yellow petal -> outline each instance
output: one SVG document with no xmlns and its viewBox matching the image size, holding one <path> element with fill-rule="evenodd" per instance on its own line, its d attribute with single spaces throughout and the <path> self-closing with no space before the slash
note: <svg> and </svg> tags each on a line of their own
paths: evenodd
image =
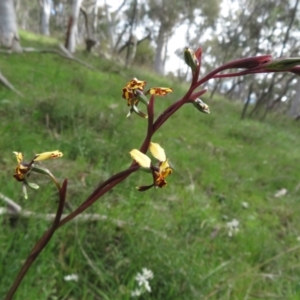
<svg viewBox="0 0 300 300">
<path fill-rule="evenodd" d="M 23 160 L 23 154 L 20 152 L 13 152 L 16 156 L 16 158 L 19 165 Z"/>
<path fill-rule="evenodd" d="M 166 160 L 166 155 L 164 149 L 157 143 L 152 143 L 151 141 L 149 148 L 149 149 L 151 153 L 155 158 L 161 162 L 167 161 Z"/>
<path fill-rule="evenodd" d="M 58 158 L 63 156 L 63 153 L 58 150 L 54 150 L 56 151 L 45 152 L 38 154 L 37 153 L 33 160 L 34 161 L 38 161 L 50 159 L 54 158 Z"/>
<path fill-rule="evenodd" d="M 136 149 L 134 149 L 130 151 L 131 158 L 132 157 L 141 167 L 146 168 L 150 168 L 151 163 L 151 159 L 149 157 L 138 150 Z"/>
<path fill-rule="evenodd" d="M 168 164 L 168 159 L 164 160 L 166 161 L 161 162 L 160 166 L 158 167 L 160 167 L 160 171 L 166 170 L 167 169 L 171 169 L 169 163 Z"/>
</svg>

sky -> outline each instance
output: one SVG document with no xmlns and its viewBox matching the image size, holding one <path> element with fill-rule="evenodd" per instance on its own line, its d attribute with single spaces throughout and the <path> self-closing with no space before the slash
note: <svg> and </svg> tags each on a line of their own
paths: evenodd
<svg viewBox="0 0 300 300">
<path fill-rule="evenodd" d="M 177 46 L 181 45 L 182 53 L 184 48 L 190 46 L 187 43 L 185 36 L 186 36 L 187 26 L 185 23 L 176 29 L 174 34 L 169 41 L 168 48 L 168 56 L 169 58 L 166 63 L 166 72 L 171 71 L 176 72 L 177 68 L 178 69 L 186 68 L 186 65 L 183 59 L 183 54 L 181 59 L 174 53 L 179 47 Z M 220 11 L 222 16 L 227 17 L 229 13 L 229 10 L 236 10 L 240 8 L 239 0 L 222 0 Z M 221 34 L 223 28 L 218 28 L 215 30 Z M 210 37 L 203 35 L 202 40 L 208 39 Z M 192 34 L 190 38 L 193 38 Z M 197 49 L 192 49 L 195 50 Z"/>
</svg>

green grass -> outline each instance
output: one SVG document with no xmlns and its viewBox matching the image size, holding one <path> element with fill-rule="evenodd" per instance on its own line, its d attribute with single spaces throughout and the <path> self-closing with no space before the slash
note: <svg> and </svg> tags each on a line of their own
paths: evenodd
<svg viewBox="0 0 300 300">
<path fill-rule="evenodd" d="M 298 124 L 285 118 L 269 119 L 263 123 L 252 120 L 239 121 L 241 107 L 218 96 L 209 102 L 211 115 L 201 114 L 190 105 L 184 107 L 165 124 L 154 137 L 153 141 L 162 144 L 175 171 L 168 179 L 167 187 L 142 193 L 135 190 L 136 185 L 151 184 L 151 175 L 138 171 L 96 202 L 87 212 L 108 216 L 106 220 L 94 222 L 70 223 L 58 230 L 51 241 L 29 271 L 16 294 L 15 299 L 73 299 L 102 299 L 107 300 L 130 299 L 130 292 L 136 287 L 135 276 L 144 267 L 153 270 L 154 278 L 150 282 L 152 293 L 142 295 L 140 299 L 182 300 L 199 299 L 239 300 L 244 299 L 300 299 L 299 266 L 300 243 L 297 239 L 300 235 L 299 173 L 298 166 L 300 141 Z M 12 151 L 21 151 L 29 161 L 35 153 L 58 149 L 64 153 L 64 158 L 43 163 L 61 180 L 69 178 L 67 201 L 74 207 L 82 202 L 99 182 L 128 167 L 131 162 L 129 150 L 140 147 L 146 132 L 147 122 L 135 115 L 127 119 L 128 106 L 121 96 L 121 88 L 134 76 L 147 81 L 147 86 L 173 86 L 174 93 L 163 98 L 156 98 L 155 115 L 186 93 L 186 87 L 149 73 L 140 68 L 125 70 L 122 66 L 82 54 L 81 58 L 94 66 L 99 71 L 92 71 L 76 63 L 51 54 L 26 53 L 19 55 L 0 55 L 1 71 L 25 97 L 21 98 L 4 87 L 0 87 L 0 108 L 1 192 L 21 205 L 23 209 L 41 213 L 54 213 L 57 205 L 57 194 L 49 181 L 37 176 L 32 180 L 42 187 L 37 191 L 29 191 L 29 200 L 23 199 L 20 184 L 12 178 L 16 162 Z M 0 300 L 4 296 L 33 245 L 50 225 L 48 221 L 35 218 L 13 218 L 0 214 L 1 229 L 0 234 Z M 53 48 L 55 41 L 46 39 L 41 42 L 35 35 L 23 33 L 23 44 Z M 226 222 L 236 219 L 240 222 L 239 233 L 229 238 Z M 63 276 L 78 273 L 79 282 L 64 281 Z M 289 193 L 281 198 L 274 198 L 275 192 L 285 187 Z M 242 206 L 243 202 L 249 203 L 248 209 Z M 127 223 L 120 227 L 120 220 Z"/>
</svg>

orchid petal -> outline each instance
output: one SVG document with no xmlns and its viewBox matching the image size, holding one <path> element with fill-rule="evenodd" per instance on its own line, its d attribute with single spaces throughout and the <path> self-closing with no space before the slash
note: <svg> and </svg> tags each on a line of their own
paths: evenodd
<svg viewBox="0 0 300 300">
<path fill-rule="evenodd" d="M 19 165 L 23 160 L 23 158 L 24 158 L 22 153 L 20 152 L 13 152 L 16 156 L 16 158 Z"/>
<path fill-rule="evenodd" d="M 143 118 L 147 119 L 148 117 L 148 115 L 139 110 L 136 105 L 133 104 L 132 107 L 133 111 L 137 114 Z"/>
<path fill-rule="evenodd" d="M 149 89 L 146 94 L 149 94 L 159 96 L 163 96 L 173 91 L 172 88 L 164 87 L 154 87 Z"/>
<path fill-rule="evenodd" d="M 54 150 L 56 151 L 45 152 L 38 154 L 36 154 L 33 160 L 34 161 L 40 161 L 54 158 L 58 158 L 63 156 L 63 153 L 58 150 Z"/>
<path fill-rule="evenodd" d="M 148 168 L 149 169 L 151 165 L 151 160 L 148 156 L 136 149 L 134 149 L 130 151 L 131 158 L 132 157 L 141 167 L 146 168 Z"/>
<path fill-rule="evenodd" d="M 141 192 L 146 191 L 153 187 L 155 185 L 153 184 L 146 186 L 142 186 L 136 187 L 137 190 Z"/>
<path fill-rule="evenodd" d="M 161 162 L 167 161 L 166 160 L 166 155 L 164 149 L 157 143 L 152 143 L 151 141 L 149 148 L 149 149 L 151 153 L 155 158 Z"/>
<path fill-rule="evenodd" d="M 142 81 L 137 79 L 138 78 L 133 78 L 131 81 L 126 84 L 126 87 L 132 90 L 138 89 L 143 90 L 145 85 L 146 85 L 146 81 Z"/>
</svg>

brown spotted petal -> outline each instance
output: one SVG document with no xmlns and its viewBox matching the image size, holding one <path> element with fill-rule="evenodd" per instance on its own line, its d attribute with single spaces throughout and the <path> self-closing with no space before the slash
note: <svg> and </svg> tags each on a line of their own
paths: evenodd
<svg viewBox="0 0 300 300">
<path fill-rule="evenodd" d="M 18 181 L 24 181 L 26 174 L 29 170 L 29 168 L 21 164 L 17 166 L 15 170 L 15 174 L 12 176 Z"/>
<path fill-rule="evenodd" d="M 13 175 L 16 180 L 20 181 L 24 181 L 26 174 L 30 169 L 27 165 L 23 163 L 23 154 L 20 152 L 13 152 L 16 156 L 17 162 L 18 164 L 16 168 L 15 169 L 15 174 Z"/>
<path fill-rule="evenodd" d="M 160 162 L 159 169 L 158 173 L 156 170 L 154 173 L 155 182 L 155 186 L 157 186 L 161 188 L 167 185 L 167 183 L 165 180 L 165 179 L 168 175 L 172 174 L 173 171 L 169 165 L 168 160 L 164 160 L 166 161 Z"/>
<path fill-rule="evenodd" d="M 160 87 L 153 87 L 148 90 L 146 94 L 149 94 L 159 96 L 163 96 L 173 91 L 172 88 Z"/>
<path fill-rule="evenodd" d="M 127 100 L 128 100 L 128 105 L 130 105 L 129 102 L 130 100 L 135 98 L 135 96 L 132 90 L 126 87 L 125 86 L 122 90 L 123 94 L 122 92 L 122 97 Z"/>
<path fill-rule="evenodd" d="M 164 177 L 162 173 L 160 172 L 155 172 L 155 186 L 162 188 L 163 187 L 167 185 L 167 182 L 166 182 Z"/>
<path fill-rule="evenodd" d="M 143 90 L 146 84 L 146 81 L 142 81 L 135 78 L 134 77 L 131 81 L 126 84 L 126 87 L 129 89 L 133 90 L 140 89 L 138 90 Z"/>
</svg>

